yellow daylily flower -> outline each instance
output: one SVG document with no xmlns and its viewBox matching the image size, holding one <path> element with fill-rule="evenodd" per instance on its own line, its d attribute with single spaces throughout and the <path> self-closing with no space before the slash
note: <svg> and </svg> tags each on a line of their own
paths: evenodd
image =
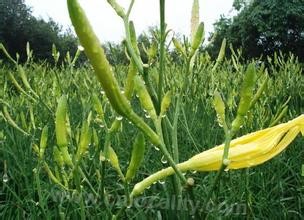
<svg viewBox="0 0 304 220">
<path fill-rule="evenodd" d="M 276 126 L 251 133 L 235 139 L 231 141 L 229 149 L 229 156 L 228 154 L 229 163 L 226 169 L 238 169 L 252 167 L 263 163 L 271 159 L 283 151 L 295 138 L 300 132 L 304 135 L 304 113 L 302 115 L 286 123 L 283 123 Z M 224 144 L 205 151 L 194 156 L 188 160 L 177 165 L 178 168 L 183 172 L 190 170 L 199 171 L 212 171 L 219 170 L 222 164 Z M 171 166 L 157 172 L 151 175 L 142 181 L 136 184 L 131 194 L 134 196 L 138 195 L 155 182 L 175 173 Z"/>
</svg>

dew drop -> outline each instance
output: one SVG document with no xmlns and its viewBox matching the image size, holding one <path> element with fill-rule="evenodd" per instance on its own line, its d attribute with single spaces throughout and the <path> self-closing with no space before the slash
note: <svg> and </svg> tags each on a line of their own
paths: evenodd
<svg viewBox="0 0 304 220">
<path fill-rule="evenodd" d="M 7 183 L 9 179 L 7 174 L 5 173 L 3 176 L 3 183 Z"/>
<path fill-rule="evenodd" d="M 146 119 L 147 118 L 151 118 L 152 117 L 148 114 L 145 114 Z"/>
<path fill-rule="evenodd" d="M 162 185 L 166 183 L 165 182 L 164 180 L 159 180 L 158 183 Z"/>
<path fill-rule="evenodd" d="M 153 146 L 156 151 L 157 151 L 161 150 L 157 147 L 155 146 Z"/>
<path fill-rule="evenodd" d="M 161 159 L 161 161 L 164 165 L 165 164 L 168 162 L 164 155 L 163 155 Z"/>
<path fill-rule="evenodd" d="M 125 91 L 123 90 L 122 89 L 121 94 L 125 94 Z"/>
<path fill-rule="evenodd" d="M 122 116 L 118 116 L 117 115 L 116 120 L 120 121 L 124 118 Z"/>
<path fill-rule="evenodd" d="M 100 92 L 103 96 L 105 93 L 105 91 L 101 90 L 102 91 Z"/>
</svg>

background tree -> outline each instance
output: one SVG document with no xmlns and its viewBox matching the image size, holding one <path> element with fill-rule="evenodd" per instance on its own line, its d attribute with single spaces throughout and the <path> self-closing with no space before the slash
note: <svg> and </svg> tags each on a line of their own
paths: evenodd
<svg viewBox="0 0 304 220">
<path fill-rule="evenodd" d="M 52 59 L 51 48 L 54 43 L 61 54 L 66 54 L 67 51 L 75 52 L 77 48 L 77 41 L 74 35 L 69 31 L 63 32 L 62 28 L 57 23 L 50 19 L 47 21 L 35 18 L 31 13 L 31 9 L 25 5 L 24 0 L 0 0 L 0 43 L 3 43 L 10 54 L 14 55 L 17 53 L 20 55 L 21 61 L 25 59 L 25 51 L 26 43 L 29 42 L 32 49 L 33 49 L 35 58 L 38 59 L 51 61 Z M 3 54 L 0 54 L 0 58 L 4 58 Z"/>
<path fill-rule="evenodd" d="M 229 43 L 232 43 L 234 47 L 243 49 L 243 53 L 246 58 L 257 57 L 263 54 L 265 58 L 267 55 L 271 55 L 276 51 L 281 51 L 285 53 L 291 52 L 298 56 L 301 60 L 304 60 L 304 4 L 303 0 L 254 0 L 250 1 L 242 0 L 236 0 L 234 3 L 235 10 L 239 10 L 239 14 L 232 19 L 224 17 L 221 17 L 218 22 L 215 23 L 215 35 L 212 43 L 208 46 L 208 50 L 214 57 L 219 49 L 223 38 L 227 39 Z"/>
</svg>

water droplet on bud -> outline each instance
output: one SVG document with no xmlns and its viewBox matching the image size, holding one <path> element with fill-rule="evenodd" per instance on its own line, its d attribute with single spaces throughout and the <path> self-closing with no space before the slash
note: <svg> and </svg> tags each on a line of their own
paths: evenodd
<svg viewBox="0 0 304 220">
<path fill-rule="evenodd" d="M 161 161 L 164 165 L 165 164 L 168 162 L 165 156 L 163 155 L 161 159 Z"/>
<path fill-rule="evenodd" d="M 153 146 L 156 151 L 157 151 L 161 150 L 157 147 L 155 146 Z"/>
<path fill-rule="evenodd" d="M 5 173 L 3 176 L 3 183 L 7 183 L 9 179 L 7 174 Z"/>
<path fill-rule="evenodd" d="M 158 183 L 162 185 L 166 183 L 165 182 L 164 180 L 159 180 Z"/>
<path fill-rule="evenodd" d="M 117 115 L 116 120 L 120 121 L 124 118 L 122 116 L 118 116 Z"/>
</svg>

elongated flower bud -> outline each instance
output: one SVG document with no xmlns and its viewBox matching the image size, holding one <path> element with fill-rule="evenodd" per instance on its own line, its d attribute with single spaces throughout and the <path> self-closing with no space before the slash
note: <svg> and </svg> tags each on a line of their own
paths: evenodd
<svg viewBox="0 0 304 220">
<path fill-rule="evenodd" d="M 91 136 L 91 132 L 89 128 L 89 124 L 87 120 L 84 120 L 82 125 L 80 139 L 78 146 L 77 152 L 76 155 L 76 162 L 79 162 L 82 156 L 83 155 L 87 152 L 89 144 L 90 144 Z"/>
<path fill-rule="evenodd" d="M 152 119 L 156 119 L 156 114 L 154 106 L 151 98 L 147 90 L 143 80 L 138 76 L 134 78 L 135 82 L 135 88 L 142 106 L 145 109 Z"/>
<path fill-rule="evenodd" d="M 217 91 L 215 91 L 214 96 L 214 102 L 213 100 L 214 107 L 216 111 L 218 118 L 220 124 L 223 124 L 225 121 L 225 104 L 219 92 Z"/>
<path fill-rule="evenodd" d="M 204 24 L 202 21 L 197 28 L 195 35 L 195 38 L 194 36 L 191 46 L 192 50 L 191 51 L 192 56 L 199 47 L 202 43 L 204 38 Z"/>
<path fill-rule="evenodd" d="M 144 135 L 141 133 L 139 133 L 136 138 L 134 143 L 133 146 L 130 163 L 129 164 L 126 175 L 126 181 L 130 182 L 135 175 L 140 166 L 142 162 L 144 157 L 145 147 L 145 142 Z"/>
<path fill-rule="evenodd" d="M 238 106 L 237 115 L 235 119 L 232 123 L 232 131 L 235 132 L 242 126 L 244 118 L 248 111 L 250 107 L 250 104 L 253 98 L 253 90 L 256 80 L 256 73 L 255 69 L 254 64 L 250 64 L 247 69 L 245 75 L 240 94 L 240 102 Z"/>
<path fill-rule="evenodd" d="M 124 176 L 123 175 L 119 164 L 119 160 L 117 155 L 113 148 L 110 145 L 107 157 L 109 159 L 110 163 L 113 167 L 118 173 L 123 180 L 124 180 Z"/>
<path fill-rule="evenodd" d="M 160 115 L 165 115 L 170 105 L 171 101 L 171 93 L 172 92 L 168 91 L 163 98 L 161 104 L 161 110 Z"/>
<path fill-rule="evenodd" d="M 55 123 L 56 133 L 57 145 L 63 156 L 65 163 L 71 166 L 72 164 L 72 160 L 70 155 L 68 152 L 68 135 L 67 116 L 67 100 L 66 96 L 63 95 L 59 100 L 56 112 L 56 119 Z"/>
<path fill-rule="evenodd" d="M 53 151 L 53 157 L 55 162 L 57 163 L 60 168 L 63 168 L 64 164 L 64 160 L 61 152 L 57 146 L 54 146 Z"/>
<path fill-rule="evenodd" d="M 191 40 L 193 41 L 198 27 L 199 25 L 199 1 L 197 0 L 193 0 L 191 15 Z"/>
<path fill-rule="evenodd" d="M 131 61 L 129 67 L 126 81 L 125 88 L 125 95 L 128 100 L 130 100 L 133 94 L 134 88 L 134 77 L 136 76 L 137 72 L 136 66 L 133 61 Z"/>
<path fill-rule="evenodd" d="M 102 105 L 99 99 L 96 94 L 93 94 L 92 99 L 94 109 L 98 114 L 99 116 L 103 121 L 104 117 L 104 113 Z"/>
<path fill-rule="evenodd" d="M 185 56 L 186 56 L 186 52 L 185 49 L 179 41 L 175 38 L 173 38 L 172 41 L 174 45 L 178 52 Z"/>
<path fill-rule="evenodd" d="M 40 140 L 39 155 L 40 159 L 42 159 L 44 155 L 45 150 L 47 145 L 48 133 L 48 128 L 49 127 L 45 126 L 42 131 Z"/>
<path fill-rule="evenodd" d="M 66 120 L 67 112 L 67 100 L 66 96 L 63 96 L 59 99 L 58 104 L 56 111 L 56 122 L 55 120 L 56 134 L 57 144 L 59 148 L 67 146 L 68 144 Z"/>
<path fill-rule="evenodd" d="M 126 98 L 121 94 L 118 83 L 115 78 L 111 67 L 107 59 L 99 41 L 92 28 L 83 10 L 80 6 L 77 0 L 67 0 L 70 17 L 81 44 L 85 48 L 85 53 L 89 59 L 95 71 L 96 75 L 102 86 L 113 108 L 121 115 L 127 116 L 132 110 L 130 105 Z"/>
<path fill-rule="evenodd" d="M 71 20 L 81 44 L 85 48 L 85 53 L 90 61 L 95 71 L 96 75 L 102 86 L 111 105 L 116 112 L 121 115 L 127 117 L 131 121 L 148 136 L 151 142 L 156 145 L 160 145 L 160 139 L 156 133 L 132 110 L 131 105 L 125 96 L 121 94 L 116 78 L 115 78 L 111 67 L 107 59 L 99 41 L 92 28 L 83 10 L 80 6 L 77 0 L 67 0 L 68 8 Z M 110 4 L 115 7 L 118 6 L 115 1 L 109 1 Z M 117 7 L 117 9 L 121 12 L 120 15 L 124 15 L 123 11 L 122 11 Z"/>
</svg>

